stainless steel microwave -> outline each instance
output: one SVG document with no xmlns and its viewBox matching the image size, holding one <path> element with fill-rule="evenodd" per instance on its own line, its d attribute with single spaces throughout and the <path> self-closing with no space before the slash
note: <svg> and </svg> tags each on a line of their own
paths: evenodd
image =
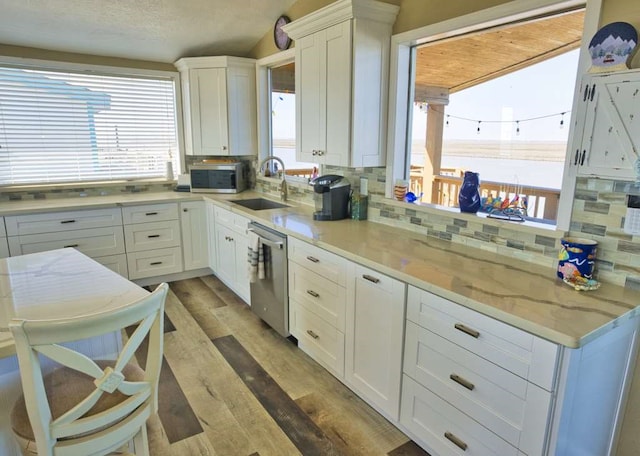
<svg viewBox="0 0 640 456">
<path fill-rule="evenodd" d="M 191 192 L 200 193 L 239 193 L 246 189 L 248 177 L 248 167 L 246 163 L 236 162 L 238 163 L 230 163 L 210 164 L 206 163 L 200 164 L 193 164 L 190 168 Z"/>
</svg>

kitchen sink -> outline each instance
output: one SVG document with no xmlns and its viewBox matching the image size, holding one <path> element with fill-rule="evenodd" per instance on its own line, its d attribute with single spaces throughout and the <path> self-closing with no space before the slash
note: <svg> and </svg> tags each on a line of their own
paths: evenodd
<svg viewBox="0 0 640 456">
<path fill-rule="evenodd" d="M 290 206 L 270 200 L 262 198 L 253 198 L 255 199 L 232 200 L 230 202 L 244 207 L 249 209 L 256 210 L 264 210 L 282 208 L 290 207 Z"/>
</svg>

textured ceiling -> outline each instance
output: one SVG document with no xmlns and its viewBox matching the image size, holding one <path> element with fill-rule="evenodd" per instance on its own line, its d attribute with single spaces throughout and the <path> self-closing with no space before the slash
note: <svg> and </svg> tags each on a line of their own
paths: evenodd
<svg viewBox="0 0 640 456">
<path fill-rule="evenodd" d="M 288 9 L 296 0 L 2 0 L 0 19 L 0 44 L 23 46 L 59 51 L 172 63 L 181 56 L 224 55 L 245 56 L 263 36 L 271 30 L 276 19 Z"/>
</svg>

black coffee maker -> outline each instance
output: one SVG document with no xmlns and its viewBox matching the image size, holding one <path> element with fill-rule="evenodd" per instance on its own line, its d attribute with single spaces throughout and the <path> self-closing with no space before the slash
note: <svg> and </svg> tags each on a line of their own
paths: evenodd
<svg viewBox="0 0 640 456">
<path fill-rule="evenodd" d="M 339 220 L 349 217 L 349 205 L 351 189 L 350 183 L 342 176 L 336 175 L 324 175 L 316 178 L 309 182 L 313 185 L 314 191 L 314 198 L 316 211 L 313 215 L 313 220 Z"/>
</svg>

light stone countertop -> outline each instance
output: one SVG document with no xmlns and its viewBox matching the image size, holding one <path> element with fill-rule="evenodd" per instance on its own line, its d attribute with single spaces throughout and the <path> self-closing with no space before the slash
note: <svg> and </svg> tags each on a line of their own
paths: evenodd
<svg viewBox="0 0 640 456">
<path fill-rule="evenodd" d="M 255 211 L 233 204 L 229 200 L 262 197 L 266 196 L 250 190 L 237 195 L 161 193 L 136 194 L 108 197 L 82 198 L 82 206 L 78 205 L 79 198 L 74 199 L 42 201 L 46 207 L 37 208 L 37 201 L 8 203 L 2 205 L 0 215 L 4 215 L 39 211 L 66 210 L 92 207 L 91 199 L 100 205 L 128 205 L 205 199 L 274 229 L 333 252 L 353 261 L 448 299 L 553 342 L 572 348 L 577 348 L 596 338 L 625 321 L 638 315 L 640 303 L 640 292 L 605 283 L 597 291 L 577 292 L 556 278 L 555 270 L 490 252 L 422 235 L 414 232 L 367 221 L 344 220 L 319 222 L 312 219 L 313 207 L 291 202 L 289 208 Z"/>
</svg>

